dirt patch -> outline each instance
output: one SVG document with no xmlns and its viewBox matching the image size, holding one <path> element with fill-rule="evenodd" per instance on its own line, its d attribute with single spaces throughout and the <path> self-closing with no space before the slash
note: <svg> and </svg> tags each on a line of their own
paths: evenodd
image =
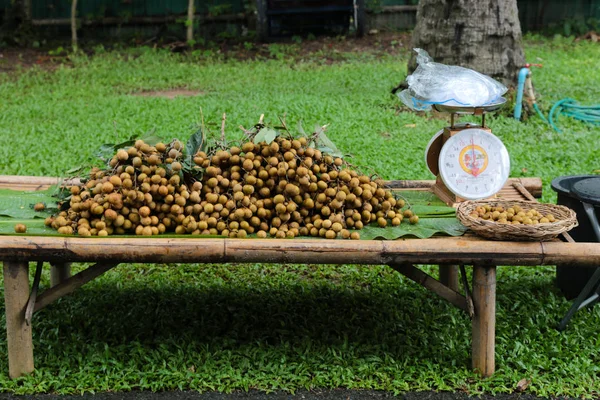
<svg viewBox="0 0 600 400">
<path fill-rule="evenodd" d="M 183 89 L 179 89 L 172 89 L 157 91 L 144 91 L 140 92 L 132 93 L 132 95 L 142 97 L 161 97 L 171 99 L 178 97 L 191 97 L 200 95 L 205 93 L 199 90 Z"/>
<path fill-rule="evenodd" d="M 224 43 L 220 45 L 220 52 L 227 58 L 242 60 L 258 60 L 283 57 L 306 60 L 316 60 L 330 64 L 345 60 L 345 53 L 359 53 L 377 56 L 388 55 L 400 55 L 410 50 L 411 37 L 409 33 L 387 32 L 379 32 L 375 34 L 368 34 L 361 38 L 351 37 L 320 37 L 313 39 L 304 39 L 299 42 L 295 42 L 288 39 L 277 42 L 254 44 L 250 46 Z"/>
<path fill-rule="evenodd" d="M 62 64 L 68 64 L 69 62 L 68 58 L 64 56 L 50 56 L 47 52 L 43 52 L 39 49 L 19 48 L 7 48 L 0 50 L 0 72 L 11 72 L 26 69 L 37 66 L 47 70 L 53 70 Z"/>
<path fill-rule="evenodd" d="M 251 60 L 262 61 L 268 59 L 292 59 L 310 61 L 316 61 L 327 64 L 332 64 L 346 60 L 348 53 L 361 54 L 368 54 L 376 57 L 386 55 L 399 55 L 406 54 L 410 49 L 411 37 L 409 33 L 386 32 L 379 32 L 375 34 L 368 34 L 361 38 L 351 37 L 320 37 L 312 39 L 284 40 L 277 42 L 263 43 L 228 41 L 190 48 L 186 46 L 175 46 L 171 43 L 147 43 L 143 44 L 191 55 L 190 60 L 195 60 L 195 53 L 205 51 L 219 55 L 226 60 Z M 35 66 L 45 70 L 53 71 L 60 66 L 72 66 L 72 62 L 68 53 L 64 50 L 57 52 L 56 48 L 5 48 L 0 50 L 0 73 L 4 72 L 11 73 L 27 70 Z M 196 96 L 203 92 L 182 89 L 175 89 L 166 91 L 134 93 L 139 96 L 172 98 L 180 96 Z M 86 46 L 85 41 L 81 46 L 81 50 L 92 58 L 95 54 L 93 49 Z M 111 50 L 111 44 L 107 43 L 104 49 Z"/>
</svg>

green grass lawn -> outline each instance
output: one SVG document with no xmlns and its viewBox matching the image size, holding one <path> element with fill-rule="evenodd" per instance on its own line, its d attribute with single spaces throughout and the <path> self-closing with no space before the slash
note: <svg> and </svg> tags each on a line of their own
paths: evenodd
<svg viewBox="0 0 600 400">
<path fill-rule="evenodd" d="M 543 396 L 580 396 L 590 398 L 600 396 L 600 307 L 579 312 L 563 334 L 553 328 L 570 306 L 554 286 L 554 268 L 498 268 L 496 375 L 483 380 L 470 370 L 470 319 L 440 299 L 385 267 L 294 265 L 131 265 L 122 265 L 34 316 L 35 374 L 14 381 L 8 380 L 5 332 L 0 330 L 0 390 L 17 393 L 187 389 L 196 390 L 288 390 L 337 387 L 389 390 L 398 393 L 411 390 L 465 391 L 472 394 L 512 392 L 521 378 L 532 379 L 528 392 Z M 51 72 L 36 68 L 0 75 L 0 174 L 63 175 L 67 169 L 88 163 L 102 143 L 114 142 L 155 129 L 158 135 L 187 139 L 200 119 L 200 108 L 212 132 L 219 133 L 221 115 L 225 111 L 230 138 L 241 135 L 238 125 L 252 126 L 263 112 L 267 121 L 275 122 L 284 113 L 290 126 L 302 119 L 304 125 L 329 124 L 328 135 L 342 151 L 353 154 L 355 164 L 372 167 L 387 179 L 432 179 L 422 158 L 430 137 L 448 121 L 406 112 L 389 92 L 405 75 L 406 56 L 359 53 L 335 54 L 334 64 L 326 52 L 292 58 L 293 48 L 275 60 L 242 61 L 224 60 L 215 54 L 184 56 L 146 48 L 76 57 Z M 558 121 L 564 133 L 558 134 L 534 116 L 524 124 L 502 115 L 488 119 L 493 130 L 505 143 L 511 156 L 513 177 L 542 177 L 545 201 L 556 201 L 548 183 L 556 176 L 591 173 L 600 168 L 600 129 L 567 119 Z M 526 44 L 527 61 L 545 64 L 533 74 L 546 113 L 555 101 L 569 96 L 586 105 L 600 102 L 600 46 L 594 43 L 528 38 Z M 201 91 L 198 96 L 171 99 L 133 96 L 138 91 L 184 88 Z"/>
</svg>

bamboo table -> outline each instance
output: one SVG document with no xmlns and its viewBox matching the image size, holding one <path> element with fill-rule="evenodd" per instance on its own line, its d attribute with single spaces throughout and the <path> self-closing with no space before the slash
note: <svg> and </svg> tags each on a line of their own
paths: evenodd
<svg viewBox="0 0 600 400">
<path fill-rule="evenodd" d="M 294 263 L 387 265 L 442 297 L 455 306 L 469 313 L 472 319 L 472 367 L 484 376 L 490 376 L 495 370 L 496 265 L 525 266 L 571 264 L 594 267 L 600 265 L 600 244 L 555 241 L 547 242 L 508 242 L 487 241 L 471 235 L 460 237 L 436 237 L 428 239 L 372 240 L 252 239 L 206 238 L 101 238 L 22 236 L 0 236 L 0 260 L 4 265 L 5 308 L 7 332 L 9 375 L 14 378 L 34 371 L 31 316 L 36 312 L 121 263 Z M 541 180 L 511 180 L 500 194 L 505 198 L 533 198 L 531 194 L 541 195 Z M 0 187 L 27 190 L 43 189 L 56 182 L 56 178 L 18 177 L 0 177 Z M 389 186 L 398 189 L 428 190 L 433 181 L 390 181 Z M 51 263 L 51 287 L 38 295 L 38 288 L 43 261 Z M 440 281 L 435 279 L 417 268 L 415 264 L 440 264 Z M 94 263 L 90 267 L 71 277 L 70 273 L 70 262 Z M 36 275 L 30 292 L 29 262 L 37 262 Z M 473 265 L 472 287 L 468 286 L 464 265 Z M 462 276 L 461 285 L 458 279 L 459 268 Z"/>
</svg>

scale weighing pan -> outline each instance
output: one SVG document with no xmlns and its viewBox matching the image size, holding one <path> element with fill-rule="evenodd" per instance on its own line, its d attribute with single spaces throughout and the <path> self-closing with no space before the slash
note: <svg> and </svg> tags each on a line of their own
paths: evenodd
<svg viewBox="0 0 600 400">
<path fill-rule="evenodd" d="M 496 101 L 492 103 L 481 106 L 458 106 L 441 104 L 437 104 L 431 105 L 436 111 L 454 114 L 471 114 L 478 115 L 482 114 L 496 111 L 500 109 L 506 102 L 506 98 L 501 97 Z"/>
</svg>

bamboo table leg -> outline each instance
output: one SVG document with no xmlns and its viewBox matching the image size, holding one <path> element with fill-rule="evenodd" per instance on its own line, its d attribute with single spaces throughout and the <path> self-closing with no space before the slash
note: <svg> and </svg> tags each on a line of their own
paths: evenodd
<svg viewBox="0 0 600 400">
<path fill-rule="evenodd" d="M 50 276 L 51 288 L 61 283 L 71 277 L 71 263 L 51 263 Z"/>
<path fill-rule="evenodd" d="M 474 316 L 472 320 L 472 367 L 485 377 L 491 376 L 495 370 L 495 317 L 496 295 L 496 267 L 487 265 L 474 265 L 473 270 L 473 290 Z"/>
<path fill-rule="evenodd" d="M 439 267 L 439 272 L 440 282 L 449 288 L 457 292 L 459 291 L 459 287 L 458 270 L 459 269 L 458 265 L 448 265 L 440 264 Z"/>
<path fill-rule="evenodd" d="M 5 306 L 7 337 L 9 370 L 9 374 L 10 378 L 15 378 L 33 372 L 34 368 L 32 336 L 32 330 L 31 326 L 26 324 L 25 319 L 25 310 L 29 296 L 29 267 L 27 262 L 17 261 L 5 261 L 3 266 L 4 276 L 5 302 Z"/>
</svg>

